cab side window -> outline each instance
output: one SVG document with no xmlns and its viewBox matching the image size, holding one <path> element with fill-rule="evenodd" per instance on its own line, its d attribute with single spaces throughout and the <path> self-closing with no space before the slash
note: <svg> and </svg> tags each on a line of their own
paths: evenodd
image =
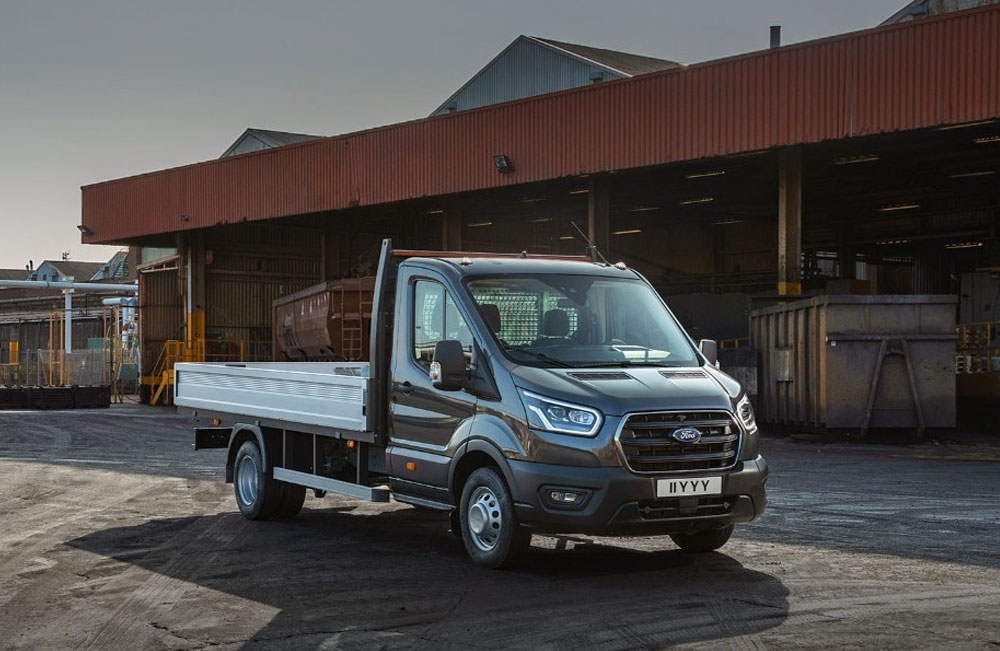
<svg viewBox="0 0 1000 651">
<path fill-rule="evenodd" d="M 471 362 L 473 343 L 473 336 L 456 303 L 441 284 L 434 281 L 418 280 L 413 287 L 414 294 L 412 319 L 414 350 L 414 357 L 418 364 L 424 368 L 429 369 L 437 342 L 444 340 L 459 340 L 464 346 L 467 369 Z"/>
</svg>

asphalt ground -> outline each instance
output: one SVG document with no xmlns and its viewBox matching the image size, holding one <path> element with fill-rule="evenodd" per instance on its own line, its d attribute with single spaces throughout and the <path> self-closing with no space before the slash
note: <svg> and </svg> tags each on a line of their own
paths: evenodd
<svg viewBox="0 0 1000 651">
<path fill-rule="evenodd" d="M 827 443 L 766 438 L 762 447 L 771 467 L 769 511 L 762 519 L 742 527 L 719 553 L 692 556 L 679 552 L 668 538 L 535 537 L 527 566 L 515 571 L 488 571 L 473 566 L 443 516 L 396 503 L 376 505 L 343 498 L 308 498 L 302 516 L 291 522 L 248 522 L 237 513 L 231 486 L 223 483 L 223 451 L 192 451 L 190 422 L 166 409 L 128 406 L 82 412 L 0 412 L 0 649 L 102 648 L 125 649 L 223 648 L 408 649 L 540 648 L 544 649 L 763 648 L 1000 648 L 1000 471 L 995 448 Z"/>
</svg>

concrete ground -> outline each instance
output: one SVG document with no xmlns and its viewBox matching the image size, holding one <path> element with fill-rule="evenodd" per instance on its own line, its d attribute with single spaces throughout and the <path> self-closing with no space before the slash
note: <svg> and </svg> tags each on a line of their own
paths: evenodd
<svg viewBox="0 0 1000 651">
<path fill-rule="evenodd" d="M 473 566 L 442 516 L 398 504 L 374 505 L 342 498 L 308 499 L 303 514 L 295 522 L 247 522 L 237 513 L 230 486 L 223 483 L 222 451 L 192 452 L 189 421 L 166 410 L 128 406 L 89 412 L 0 413 L 0 648 L 294 648 L 457 649 L 526 647 L 559 649 L 698 648 L 1000 648 L 1000 464 L 929 447 L 905 447 L 765 439 L 763 449 L 771 464 L 770 509 L 765 517 L 740 529 L 722 552 L 692 557 L 678 552 L 668 538 L 628 539 L 536 537 L 528 567 L 513 572 L 486 571 Z"/>
</svg>

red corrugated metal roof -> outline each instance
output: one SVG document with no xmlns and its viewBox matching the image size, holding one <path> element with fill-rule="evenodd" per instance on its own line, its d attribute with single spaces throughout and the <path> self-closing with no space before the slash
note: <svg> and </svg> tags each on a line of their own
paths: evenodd
<svg viewBox="0 0 1000 651">
<path fill-rule="evenodd" d="M 83 223 L 93 231 L 83 242 L 119 242 L 147 235 L 425 197 L 814 142 L 1000 117 L 1000 7 L 993 6 L 864 31 L 627 79 L 320 140 L 83 187 Z M 504 152 L 514 162 L 516 172 L 502 175 L 495 170 L 491 155 Z"/>
</svg>

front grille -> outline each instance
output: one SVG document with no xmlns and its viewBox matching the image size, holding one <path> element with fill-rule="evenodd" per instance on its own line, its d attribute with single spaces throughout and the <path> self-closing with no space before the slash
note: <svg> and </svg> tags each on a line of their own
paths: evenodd
<svg viewBox="0 0 1000 651">
<path fill-rule="evenodd" d="M 638 501 L 639 516 L 643 519 L 651 520 L 710 515 L 724 515 L 731 511 L 733 503 L 729 498 L 720 496 L 716 497 L 661 499 Z"/>
<path fill-rule="evenodd" d="M 724 469 L 736 464 L 739 445 L 740 429 L 727 411 L 640 414 L 629 416 L 620 431 L 619 440 L 628 467 L 637 472 L 667 472 Z M 690 427 L 701 431 L 701 439 L 694 443 L 680 442 L 671 437 L 674 431 Z"/>
</svg>

